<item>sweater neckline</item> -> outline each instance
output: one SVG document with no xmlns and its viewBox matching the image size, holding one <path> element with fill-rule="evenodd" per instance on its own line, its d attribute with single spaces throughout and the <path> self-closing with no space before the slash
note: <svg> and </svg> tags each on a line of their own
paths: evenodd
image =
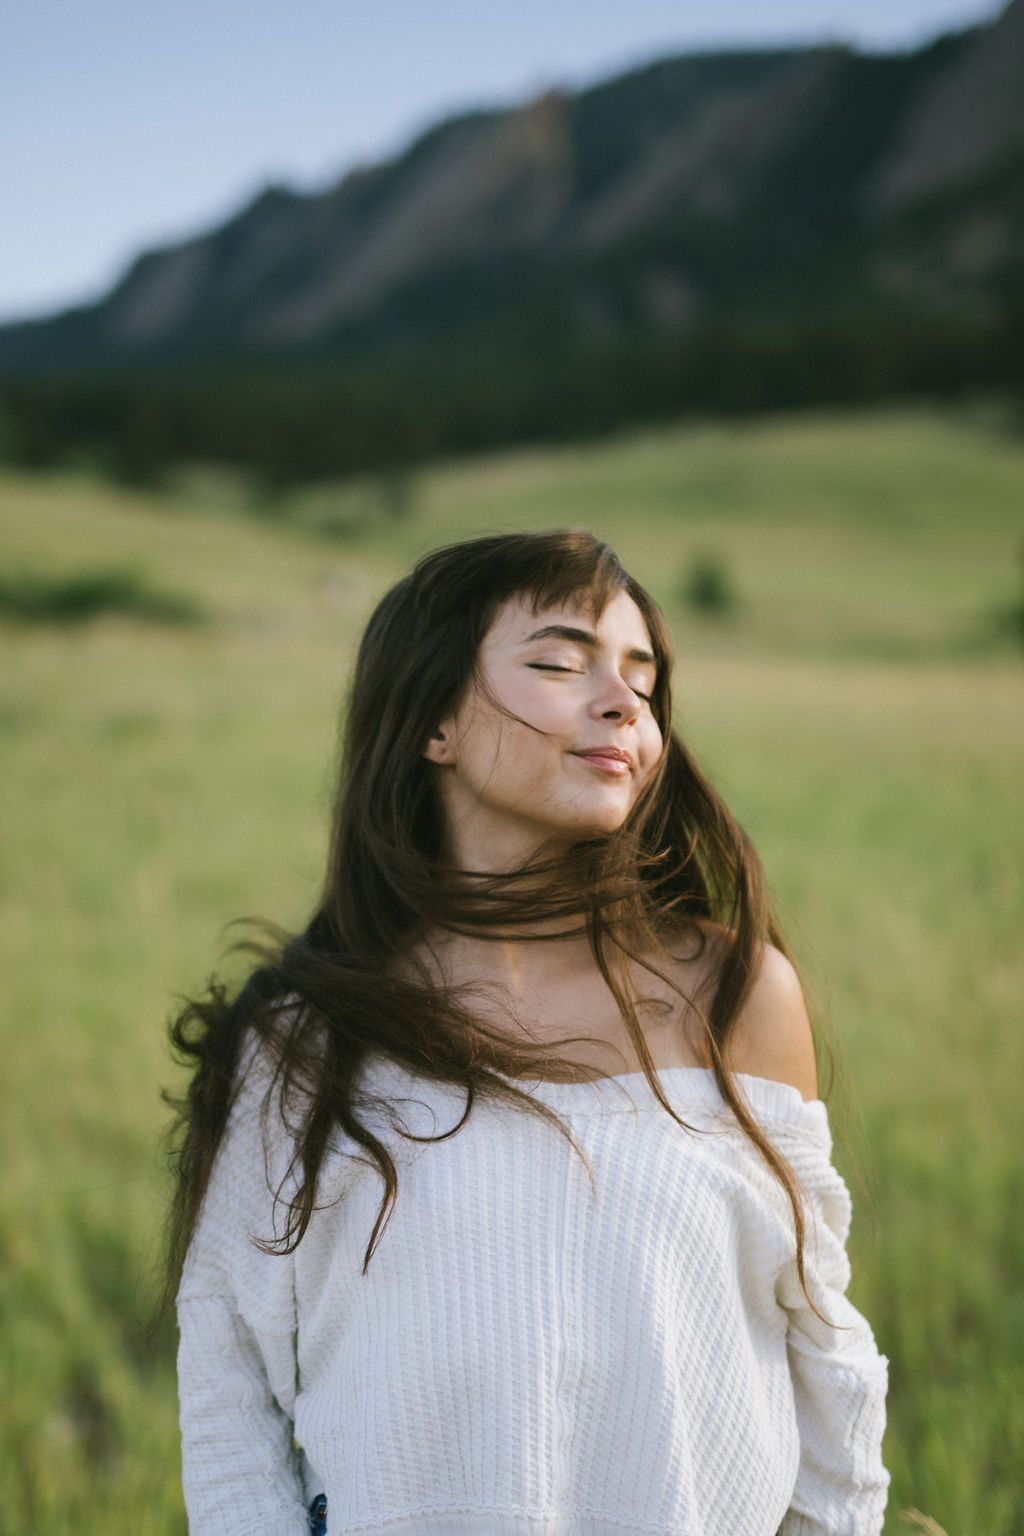
<svg viewBox="0 0 1024 1536">
<path fill-rule="evenodd" d="M 618 1112 L 665 1111 L 642 1070 L 575 1082 L 495 1074 L 513 1086 L 562 1114 L 605 1115 Z M 822 1132 L 828 1125 L 826 1105 L 819 1099 L 805 1101 L 796 1086 L 738 1072 L 733 1079 L 758 1122 Z M 659 1068 L 657 1074 L 666 1097 L 674 1109 L 704 1112 L 717 1119 L 728 1112 L 711 1068 L 674 1066 Z M 368 1075 L 387 1095 L 397 1092 L 398 1097 L 421 1096 L 425 1081 L 391 1058 L 378 1057 Z"/>
<path fill-rule="evenodd" d="M 597 1092 L 604 1094 L 609 1087 L 621 1088 L 635 1103 L 638 1099 L 646 1106 L 660 1106 L 645 1073 L 637 1072 L 610 1074 L 598 1079 L 572 1082 L 538 1078 L 511 1077 L 504 1074 L 497 1074 L 520 1089 L 550 1101 L 556 1098 L 568 1106 L 582 1096 Z M 785 1108 L 792 1114 L 818 1106 L 826 1108 L 821 1100 L 805 1101 L 796 1086 L 749 1074 L 734 1073 L 734 1079 L 752 1108 L 778 1111 Z M 657 1077 L 669 1091 L 666 1095 L 671 1100 L 679 1095 L 717 1106 L 722 1104 L 721 1094 L 713 1071 L 709 1068 L 679 1065 L 657 1068 Z"/>
</svg>

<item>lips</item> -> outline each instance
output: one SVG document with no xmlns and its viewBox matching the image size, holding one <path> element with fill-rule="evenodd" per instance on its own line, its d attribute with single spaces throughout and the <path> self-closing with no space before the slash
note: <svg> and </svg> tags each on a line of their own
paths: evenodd
<svg viewBox="0 0 1024 1536">
<path fill-rule="evenodd" d="M 634 766 L 634 759 L 632 755 L 620 748 L 612 746 L 602 746 L 589 749 L 580 749 L 571 754 L 593 762 L 597 765 L 619 763 L 631 770 Z"/>
</svg>

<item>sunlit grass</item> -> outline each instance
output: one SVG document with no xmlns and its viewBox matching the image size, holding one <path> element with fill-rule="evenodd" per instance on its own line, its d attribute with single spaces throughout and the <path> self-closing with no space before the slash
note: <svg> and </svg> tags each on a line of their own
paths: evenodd
<svg viewBox="0 0 1024 1536">
<path fill-rule="evenodd" d="M 280 524 L 246 515 L 243 499 L 145 498 L 74 478 L 0 478 L 0 568 L 62 578 L 104 569 L 132 569 L 147 586 L 191 596 L 206 616 L 196 628 L 159 628 L 111 615 L 76 631 L 9 625 L 0 630 L 0 965 L 4 979 L 0 1216 L 0 1484 L 4 1531 L 123 1535 L 182 1531 L 171 1329 L 144 1338 L 159 1285 L 159 1239 L 168 1186 L 159 1148 L 160 1086 L 173 1080 L 161 1033 L 175 993 L 197 987 L 216 963 L 228 919 L 257 912 L 294 925 L 307 913 L 320 880 L 338 705 L 356 636 L 374 595 L 420 550 L 483 528 L 580 522 L 608 535 L 670 610 L 679 643 L 679 723 L 761 849 L 795 946 L 840 1047 L 835 1122 L 847 1129 L 840 1157 L 857 1186 L 856 1293 L 893 1365 L 887 1458 L 894 1477 L 889 1533 L 906 1530 L 900 1510 L 922 1510 L 952 1536 L 1012 1536 L 1024 1526 L 1017 1448 L 1024 1440 L 1024 1238 L 1018 1212 L 1024 826 L 1018 803 L 1024 752 L 1024 657 L 989 626 L 991 611 L 1018 592 L 1024 448 L 956 418 L 807 418 L 649 434 L 589 449 L 521 453 L 432 469 L 418 477 L 409 519 L 343 544 L 313 536 L 297 501 Z M 707 548 L 723 557 L 742 601 L 735 618 L 701 620 L 679 606 L 680 578 L 692 551 Z M 373 487 L 325 490 L 341 508 Z"/>
</svg>

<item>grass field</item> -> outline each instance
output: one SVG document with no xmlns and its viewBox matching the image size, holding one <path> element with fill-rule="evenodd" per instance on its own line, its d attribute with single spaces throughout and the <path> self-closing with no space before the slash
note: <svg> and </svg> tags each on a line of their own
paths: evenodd
<svg viewBox="0 0 1024 1536">
<path fill-rule="evenodd" d="M 1024 1242 L 1020 1123 L 1024 901 L 1024 653 L 1002 617 L 1022 601 L 1024 443 L 964 415 L 797 417 L 645 434 L 593 447 L 513 454 L 424 470 L 412 485 L 409 515 L 389 522 L 373 481 L 298 496 L 274 518 L 248 513 L 236 486 L 196 472 L 160 498 L 114 490 L 83 477 L 0 477 L 0 577 L 60 580 L 117 569 L 148 588 L 189 599 L 205 616 L 191 625 L 112 615 L 86 624 L 0 623 L 0 966 L 3 976 L 0 1226 L 0 1532 L 29 1536 L 168 1536 L 182 1531 L 171 1328 L 144 1337 L 159 1285 L 160 1230 L 168 1187 L 160 1147 L 160 1086 L 173 1080 L 162 1033 L 174 994 L 195 988 L 218 963 L 225 921 L 246 913 L 301 923 L 319 885 L 338 709 L 354 640 L 376 594 L 420 551 L 476 530 L 580 522 L 607 536 L 666 606 L 678 640 L 679 724 L 762 850 L 787 928 L 835 1039 L 840 1066 L 832 1113 L 845 1132 L 841 1161 L 855 1188 L 856 1295 L 891 1362 L 889 1536 L 915 1528 L 901 1512 L 920 1509 L 951 1536 L 1014 1536 L 1024 1529 Z M 702 553 L 719 561 L 737 595 L 734 613 L 701 619 L 679 600 L 689 564 Z"/>
</svg>

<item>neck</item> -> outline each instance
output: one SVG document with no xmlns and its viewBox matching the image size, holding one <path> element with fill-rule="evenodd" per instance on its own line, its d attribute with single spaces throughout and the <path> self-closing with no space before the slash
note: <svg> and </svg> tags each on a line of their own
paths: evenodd
<svg viewBox="0 0 1024 1536">
<path fill-rule="evenodd" d="M 432 968 L 446 985 L 458 985 L 468 982 L 492 983 L 514 999 L 556 980 L 563 983 L 569 975 L 593 969 L 594 961 L 587 934 L 579 932 L 579 920 L 559 924 L 539 924 L 526 927 L 521 938 L 498 933 L 495 937 L 461 934 L 439 929 L 429 935 L 420 947 L 421 956 L 433 958 Z"/>
</svg>

